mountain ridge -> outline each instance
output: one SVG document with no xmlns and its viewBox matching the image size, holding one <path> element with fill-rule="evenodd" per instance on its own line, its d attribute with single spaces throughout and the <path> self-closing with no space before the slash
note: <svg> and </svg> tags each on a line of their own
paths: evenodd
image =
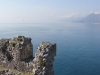
<svg viewBox="0 0 100 75">
<path fill-rule="evenodd" d="M 80 20 L 79 21 L 79 22 L 84 23 L 100 23 L 100 14 L 97 14 L 94 13 L 90 14 L 82 19 Z"/>
</svg>

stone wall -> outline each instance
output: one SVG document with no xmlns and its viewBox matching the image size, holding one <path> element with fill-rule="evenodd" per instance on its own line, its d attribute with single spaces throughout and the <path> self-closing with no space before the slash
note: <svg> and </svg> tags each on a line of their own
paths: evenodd
<svg viewBox="0 0 100 75">
<path fill-rule="evenodd" d="M 54 57 L 56 54 L 56 44 L 47 42 L 43 42 L 38 46 L 37 51 L 35 54 L 35 57 L 33 57 L 33 46 L 31 42 L 31 38 L 27 38 L 23 36 L 17 36 L 19 37 L 15 37 L 12 39 L 1 39 L 0 42 L 0 65 L 1 65 L 7 68 L 12 69 L 16 69 L 16 70 L 25 72 L 32 73 L 35 75 L 54 75 L 53 69 L 53 65 Z"/>
<path fill-rule="evenodd" d="M 33 61 L 34 61 L 33 68 L 34 68 L 33 71 L 34 75 L 54 75 L 53 69 L 53 65 L 54 57 L 56 54 L 56 44 L 47 42 L 42 42 L 38 47 L 37 51 L 35 55 L 35 57 Z"/>
<path fill-rule="evenodd" d="M 33 65 L 29 65 L 32 63 L 33 57 L 32 58 L 33 52 L 33 46 L 31 42 L 31 39 L 30 38 L 26 38 L 23 36 L 20 36 L 16 37 L 12 39 L 4 39 L 0 40 L 0 65 L 3 65 L 5 67 L 20 70 L 18 71 L 23 71 L 32 72 L 33 67 L 31 66 Z M 31 62 L 28 62 L 29 61 Z"/>
</svg>

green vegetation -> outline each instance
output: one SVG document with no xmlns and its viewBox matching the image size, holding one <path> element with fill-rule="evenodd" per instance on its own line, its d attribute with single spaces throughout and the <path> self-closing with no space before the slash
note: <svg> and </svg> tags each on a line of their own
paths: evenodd
<svg viewBox="0 0 100 75">
<path fill-rule="evenodd" d="M 23 75 L 34 75 L 32 73 L 22 72 Z"/>
<path fill-rule="evenodd" d="M 45 61 L 41 61 L 40 65 L 41 63 L 41 66 L 45 66 L 46 64 L 46 62 Z"/>
<path fill-rule="evenodd" d="M 12 72 L 17 73 L 21 73 L 21 75 L 32 75 L 34 74 L 30 73 L 19 71 L 15 69 L 11 69 Z M 4 68 L 6 67 L 0 65 L 0 69 L 4 70 L 8 70 L 8 68 Z"/>
<path fill-rule="evenodd" d="M 17 39 L 18 41 L 22 41 L 23 40 L 22 37 L 18 37 Z"/>
<path fill-rule="evenodd" d="M 46 44 L 48 42 L 42 42 L 42 44 Z"/>
<path fill-rule="evenodd" d="M 15 42 L 11 42 L 11 46 L 14 47 L 15 47 L 16 43 Z"/>
</svg>

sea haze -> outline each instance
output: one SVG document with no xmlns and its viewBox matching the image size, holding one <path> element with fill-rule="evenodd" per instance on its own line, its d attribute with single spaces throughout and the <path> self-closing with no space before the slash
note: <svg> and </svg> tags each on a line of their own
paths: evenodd
<svg viewBox="0 0 100 75">
<path fill-rule="evenodd" d="M 45 24 L 0 24 L 0 39 L 5 38 L 10 38 L 14 37 L 18 35 L 22 35 L 27 37 L 31 37 L 32 39 L 33 47 L 34 49 L 33 54 L 35 54 L 37 48 L 39 43 L 43 41 L 51 42 L 55 42 L 57 45 L 57 52 L 54 63 L 54 71 L 55 75 L 100 75 L 100 24 L 93 24 L 75 23 L 47 23 Z"/>
</svg>

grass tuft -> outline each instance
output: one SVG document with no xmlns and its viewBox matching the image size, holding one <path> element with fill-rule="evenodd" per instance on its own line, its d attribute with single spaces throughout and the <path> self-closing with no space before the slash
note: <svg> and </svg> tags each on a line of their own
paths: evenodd
<svg viewBox="0 0 100 75">
<path fill-rule="evenodd" d="M 11 42 L 11 46 L 14 47 L 15 47 L 16 43 L 15 42 Z"/>
</svg>

